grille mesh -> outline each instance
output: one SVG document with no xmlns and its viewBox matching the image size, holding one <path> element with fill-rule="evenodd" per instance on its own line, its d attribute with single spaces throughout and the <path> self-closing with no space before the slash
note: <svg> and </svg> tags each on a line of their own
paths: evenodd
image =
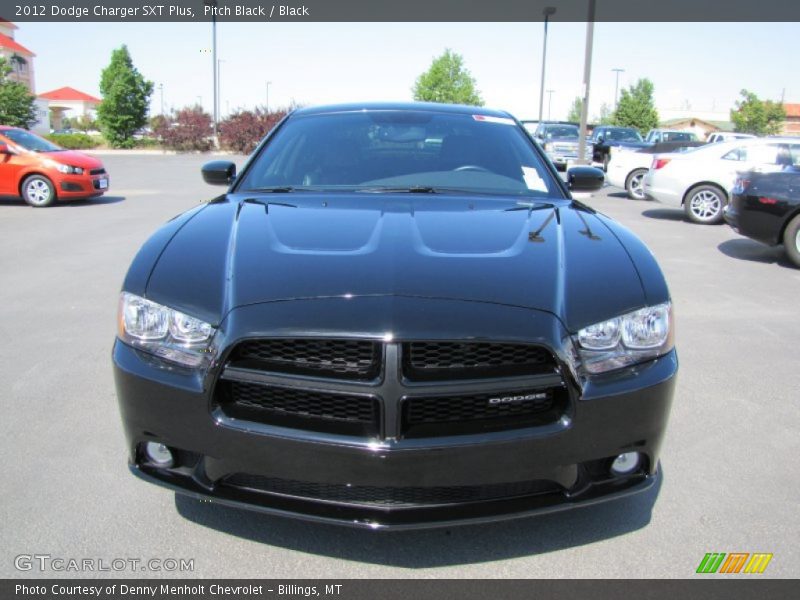
<svg viewBox="0 0 800 600">
<path fill-rule="evenodd" d="M 385 506 L 401 506 L 450 504 L 481 501 L 530 495 L 555 491 L 559 487 L 551 482 L 532 481 L 475 486 L 435 487 L 403 487 L 369 486 L 307 482 L 242 474 L 233 474 L 224 480 L 223 485 L 316 500 Z"/>
<path fill-rule="evenodd" d="M 380 373 L 381 349 L 379 343 L 357 340 L 280 339 L 264 339 L 241 342 L 232 355 L 232 361 L 251 361 L 257 363 L 255 366 L 271 371 L 322 376 L 349 379 L 373 379 Z"/>
<path fill-rule="evenodd" d="M 518 344 L 458 342 L 413 342 L 403 344 L 404 375 L 412 380 L 483 378 L 536 374 L 554 370 L 555 364 L 552 355 L 545 349 L 538 346 Z"/>
<path fill-rule="evenodd" d="M 375 397 L 332 393 L 264 385 L 235 381 L 221 382 L 221 409 L 229 416 L 269 424 L 303 428 L 308 430 L 373 435 L 379 433 L 379 412 L 378 401 Z"/>
</svg>

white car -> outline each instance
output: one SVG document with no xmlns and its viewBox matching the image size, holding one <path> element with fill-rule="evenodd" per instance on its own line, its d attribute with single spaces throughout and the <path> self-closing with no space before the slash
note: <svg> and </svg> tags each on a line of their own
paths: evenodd
<svg viewBox="0 0 800 600">
<path fill-rule="evenodd" d="M 634 149 L 614 149 L 611 153 L 606 174 L 606 180 L 611 185 L 625 189 L 629 198 L 636 200 L 642 200 L 646 199 L 642 184 L 644 176 L 653 162 L 654 153 L 683 152 L 688 150 L 692 147 L 703 144 L 697 141 L 685 141 L 683 142 L 671 142 L 655 144 L 652 148 Z"/>
<path fill-rule="evenodd" d="M 651 165 L 643 180 L 644 193 L 649 197 L 670 206 L 683 208 L 688 219 L 694 223 L 713 224 L 722 222 L 724 208 L 727 204 L 738 172 L 751 170 L 774 171 L 793 165 L 800 165 L 800 138 L 756 138 L 709 144 L 681 153 L 655 154 Z"/>
<path fill-rule="evenodd" d="M 757 137 L 749 134 L 726 132 L 715 132 L 708 135 L 707 143 L 717 143 L 730 141 L 734 141 L 742 139 L 754 139 Z"/>
</svg>

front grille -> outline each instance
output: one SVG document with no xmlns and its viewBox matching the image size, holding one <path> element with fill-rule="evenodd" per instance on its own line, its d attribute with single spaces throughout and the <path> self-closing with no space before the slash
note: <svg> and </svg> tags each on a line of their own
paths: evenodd
<svg viewBox="0 0 800 600">
<path fill-rule="evenodd" d="M 403 375 L 411 381 L 423 381 L 503 377 L 540 374 L 553 372 L 556 366 L 552 354 L 542 347 L 533 345 L 474 342 L 412 342 L 403 344 Z"/>
<path fill-rule="evenodd" d="M 222 381 L 218 384 L 216 399 L 221 410 L 229 417 L 267 424 L 289 427 L 313 431 L 338 433 L 348 435 L 376 436 L 380 431 L 380 413 L 378 400 L 374 396 L 327 392 L 234 381 Z"/>
<path fill-rule="evenodd" d="M 90 175 L 98 175 L 105 174 L 106 170 L 103 168 L 98 168 L 96 169 L 92 169 L 89 171 Z"/>
<path fill-rule="evenodd" d="M 564 410 L 567 392 L 563 387 L 543 390 L 526 390 L 460 395 L 416 397 L 405 398 L 401 405 L 403 437 L 418 437 L 466 434 L 519 428 L 550 423 L 558 419 Z"/>
<path fill-rule="evenodd" d="M 372 380 L 380 374 L 381 362 L 381 345 L 375 342 L 355 340 L 305 339 L 261 339 L 242 342 L 234 349 L 230 360 L 232 364 L 274 372 L 327 377 L 355 380 Z"/>
<path fill-rule="evenodd" d="M 552 492 L 561 489 L 555 483 L 544 481 L 531 481 L 474 486 L 400 487 L 376 486 L 364 486 L 345 484 L 317 483 L 243 474 L 234 474 L 225 478 L 221 483 L 224 486 L 313 500 L 364 505 L 385 506 L 432 506 L 446 504 L 455 504 L 502 499 Z"/>
</svg>

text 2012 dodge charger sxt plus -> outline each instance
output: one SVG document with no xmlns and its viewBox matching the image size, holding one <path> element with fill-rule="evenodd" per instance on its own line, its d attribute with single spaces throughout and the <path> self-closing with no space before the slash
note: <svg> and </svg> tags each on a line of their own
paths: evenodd
<svg viewBox="0 0 800 600">
<path fill-rule="evenodd" d="M 480 108 L 425 104 L 349 105 L 296 110 L 274 128 L 237 176 L 233 163 L 217 161 L 203 167 L 206 182 L 230 184 L 225 194 L 170 221 L 143 245 L 126 276 L 120 302 L 118 338 L 113 351 L 117 391 L 134 474 L 182 493 L 283 515 L 376 528 L 407 528 L 504 518 L 579 506 L 643 490 L 658 478 L 658 462 L 677 371 L 669 291 L 653 255 L 631 232 L 570 197 L 570 191 L 598 189 L 603 173 L 588 167 L 572 168 L 566 185 L 520 124 L 507 114 Z"/>
</svg>

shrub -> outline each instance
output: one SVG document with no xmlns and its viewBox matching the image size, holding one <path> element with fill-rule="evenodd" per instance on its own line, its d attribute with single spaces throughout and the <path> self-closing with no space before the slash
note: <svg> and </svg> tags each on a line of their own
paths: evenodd
<svg viewBox="0 0 800 600">
<path fill-rule="evenodd" d="M 185 108 L 165 118 L 157 124 L 158 128 L 153 132 L 161 141 L 164 147 L 178 151 L 199 151 L 204 152 L 210 150 L 212 146 L 212 121 L 210 115 L 197 106 Z"/>
<path fill-rule="evenodd" d="M 219 123 L 218 130 L 220 145 L 225 149 L 244 154 L 249 154 L 264 137 L 286 114 L 286 109 L 267 113 L 261 108 L 257 108 L 253 111 L 238 111 Z"/>
<path fill-rule="evenodd" d="M 45 136 L 47 139 L 60 146 L 67 149 L 77 149 L 75 150 L 94 148 L 100 145 L 102 139 L 98 137 L 94 137 L 80 133 L 72 133 L 68 134 L 52 134 Z"/>
</svg>

